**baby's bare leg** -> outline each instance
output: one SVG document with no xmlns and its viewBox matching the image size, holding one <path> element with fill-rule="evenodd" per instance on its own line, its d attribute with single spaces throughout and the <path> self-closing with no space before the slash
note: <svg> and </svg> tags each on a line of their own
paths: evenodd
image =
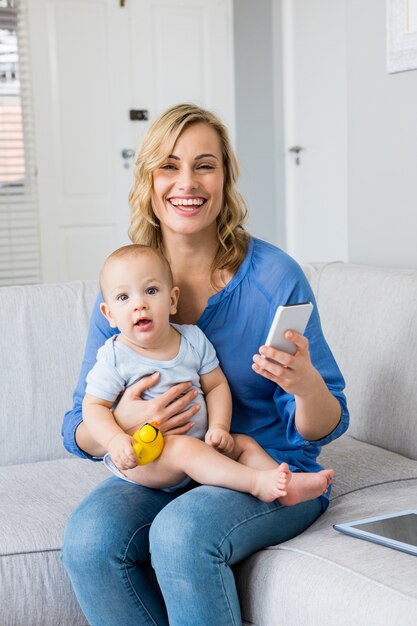
<svg viewBox="0 0 417 626">
<path fill-rule="evenodd" d="M 288 506 L 294 505 L 309 500 L 314 499 L 322 495 L 326 492 L 332 481 L 334 474 L 333 469 L 325 469 L 319 472 L 306 473 L 292 472 L 291 479 L 287 486 L 287 495 L 279 498 L 281 504 Z"/>
<path fill-rule="evenodd" d="M 279 497 L 280 503 L 287 506 L 292 505 L 318 497 L 326 492 L 333 479 L 334 473 L 332 469 L 326 469 L 316 473 L 311 473 L 291 472 L 287 464 L 283 462 L 279 467 L 283 473 L 287 473 L 287 480 L 285 488 L 288 494 Z M 235 460 L 250 467 L 262 470 L 268 470 L 274 467 L 278 467 L 278 463 L 263 450 L 256 441 L 246 435 L 237 434 L 233 435 L 235 443 L 235 447 L 232 454 Z"/>
<path fill-rule="evenodd" d="M 172 463 L 171 457 L 181 453 L 180 435 L 172 435 L 164 437 L 164 447 L 162 453 L 157 459 L 150 463 L 145 465 L 139 465 L 132 469 L 124 470 L 123 474 L 132 481 L 147 487 L 161 489 L 173 487 L 184 480 L 187 476 L 186 472 Z M 188 441 L 192 442 L 196 440 L 190 437 L 184 437 Z M 190 449 L 193 448 L 193 443 L 187 444 Z"/>
<path fill-rule="evenodd" d="M 251 437 L 241 434 L 232 434 L 235 444 L 232 454 L 232 458 L 242 464 L 255 469 L 262 470 L 267 470 L 277 468 L 279 464 Z"/>
<path fill-rule="evenodd" d="M 276 463 L 272 469 L 264 471 L 248 467 L 224 455 L 205 443 L 195 438 L 180 435 L 166 437 L 164 450 L 159 458 L 150 464 L 125 471 L 125 475 L 132 480 L 146 486 L 156 488 L 164 488 L 173 486 L 188 476 L 202 484 L 225 487 L 239 491 L 250 493 L 264 501 L 272 501 L 286 494 L 286 488 L 288 473 L 280 469 Z"/>
</svg>

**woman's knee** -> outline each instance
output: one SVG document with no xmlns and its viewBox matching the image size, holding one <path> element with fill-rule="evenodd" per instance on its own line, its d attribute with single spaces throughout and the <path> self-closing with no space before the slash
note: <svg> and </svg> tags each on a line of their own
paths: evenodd
<svg viewBox="0 0 417 626">
<path fill-rule="evenodd" d="M 190 510 L 185 516 L 181 506 L 178 506 L 178 500 L 170 506 L 165 507 L 156 517 L 151 526 L 149 534 L 149 541 L 152 560 L 159 558 L 159 554 L 163 560 L 172 553 L 181 553 L 189 546 L 188 537 L 192 534 L 192 530 L 194 526 L 194 516 Z"/>
<path fill-rule="evenodd" d="M 152 565 L 156 571 L 168 569 L 173 572 L 177 569 L 187 576 L 186 571 L 196 572 L 201 566 L 204 570 L 208 563 L 226 563 L 230 560 L 233 551 L 227 537 L 236 525 L 240 525 L 242 517 L 239 511 L 242 499 L 251 501 L 256 500 L 246 494 L 240 494 L 231 490 L 212 486 L 200 486 L 182 495 L 159 513 L 155 518 L 150 530 L 149 539 Z"/>
<path fill-rule="evenodd" d="M 64 533 L 61 557 L 64 565 L 69 572 L 73 569 L 78 572 L 88 566 L 91 571 L 96 567 L 100 567 L 100 563 L 108 563 L 117 545 L 114 541 L 114 537 L 109 526 L 109 520 L 105 521 L 104 516 L 97 515 L 89 505 L 88 497 L 74 512 L 68 520 Z"/>
<path fill-rule="evenodd" d="M 169 494 L 150 490 L 112 477 L 100 485 L 84 500 L 74 512 L 68 522 L 65 530 L 62 553 L 62 559 L 67 571 L 71 569 L 108 567 L 112 563 L 145 561 L 149 559 L 149 528 L 155 516 L 170 500 Z"/>
<path fill-rule="evenodd" d="M 185 494 L 163 509 L 155 518 L 150 529 L 149 540 L 152 563 L 157 570 L 159 563 L 165 565 L 167 560 L 171 560 L 171 565 L 175 562 L 182 568 L 211 551 L 210 545 L 214 537 L 209 528 L 210 520 L 206 510 L 200 504 L 199 492 L 203 487 Z"/>
</svg>

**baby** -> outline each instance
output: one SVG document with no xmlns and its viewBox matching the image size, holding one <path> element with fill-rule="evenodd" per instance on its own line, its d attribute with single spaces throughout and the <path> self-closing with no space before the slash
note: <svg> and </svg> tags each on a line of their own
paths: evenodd
<svg viewBox="0 0 417 626">
<path fill-rule="evenodd" d="M 101 292 L 104 299 L 100 309 L 111 326 L 121 332 L 109 339 L 98 351 L 96 364 L 87 376 L 86 394 L 83 403 L 83 419 L 91 434 L 108 452 L 106 465 L 122 478 L 148 487 L 170 490 L 181 488 L 192 479 L 199 483 L 224 487 L 249 493 L 266 502 L 278 499 L 284 505 L 291 505 L 323 495 L 331 482 L 334 473 L 330 468 L 317 473 L 291 472 L 286 463 L 277 464 L 250 436 L 229 433 L 232 410 L 231 394 L 212 345 L 197 326 L 170 324 L 170 317 L 176 313 L 180 288 L 174 286 L 170 265 L 160 251 L 149 247 L 135 244 L 118 249 L 107 258 L 100 273 Z M 136 442 L 118 426 L 110 409 L 128 385 L 157 371 L 161 377 L 144 398 L 155 397 L 179 382 L 191 381 L 198 394 L 197 402 L 202 406 L 193 419 L 194 425 L 186 435 L 165 434 L 162 454 L 150 464 L 139 465 L 132 445 Z"/>
</svg>

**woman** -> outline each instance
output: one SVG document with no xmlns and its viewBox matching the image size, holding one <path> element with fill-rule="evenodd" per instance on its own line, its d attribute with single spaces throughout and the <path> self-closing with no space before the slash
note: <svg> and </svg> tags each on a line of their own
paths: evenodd
<svg viewBox="0 0 417 626">
<path fill-rule="evenodd" d="M 282 251 L 269 244 L 250 237 L 243 227 L 246 207 L 235 187 L 239 169 L 225 128 L 215 116 L 193 105 L 177 105 L 158 118 L 151 126 L 136 159 L 136 175 L 130 198 L 133 215 L 129 233 L 132 241 L 161 248 L 169 261 L 181 294 L 175 323 L 197 323 L 214 345 L 233 394 L 232 432 L 250 434 L 274 459 L 287 462 L 293 470 L 311 472 L 321 469 L 316 460 L 322 446 L 341 435 L 348 427 L 348 414 L 343 393 L 344 381 L 323 336 L 316 306 L 304 337 L 293 333 L 291 340 L 298 346 L 294 358 L 263 345 L 277 305 L 315 300 L 300 267 Z M 82 609 L 92 626 L 111 626 L 122 623 L 185 626 L 237 625 L 242 622 L 232 567 L 259 549 L 288 540 L 310 526 L 327 507 L 328 495 L 290 507 L 282 507 L 278 501 L 266 504 L 249 495 L 220 488 L 194 485 L 173 493 L 151 490 L 112 477 L 97 487 L 80 505 L 69 521 L 65 534 L 63 559 Z M 198 406 L 187 407 L 195 396 L 184 382 L 158 398 L 144 402 L 139 396 L 156 381 L 157 373 L 126 390 L 114 414 L 119 424 L 130 434 L 146 421 L 157 417 L 163 433 L 187 433 Z M 105 451 L 90 437 L 82 421 L 81 408 L 86 375 L 92 367 L 98 347 L 114 332 L 100 314 L 97 303 L 93 312 L 82 371 L 74 397 L 74 407 L 64 418 L 63 432 L 66 449 L 82 457 L 101 457 Z"/>
</svg>

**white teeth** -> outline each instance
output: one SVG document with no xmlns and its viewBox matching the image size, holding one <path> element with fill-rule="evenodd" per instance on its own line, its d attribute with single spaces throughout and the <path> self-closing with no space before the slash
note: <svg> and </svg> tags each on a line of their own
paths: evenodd
<svg viewBox="0 0 417 626">
<path fill-rule="evenodd" d="M 171 198 L 170 201 L 174 206 L 200 206 L 203 204 L 204 200 L 200 198 L 188 199 Z"/>
</svg>

